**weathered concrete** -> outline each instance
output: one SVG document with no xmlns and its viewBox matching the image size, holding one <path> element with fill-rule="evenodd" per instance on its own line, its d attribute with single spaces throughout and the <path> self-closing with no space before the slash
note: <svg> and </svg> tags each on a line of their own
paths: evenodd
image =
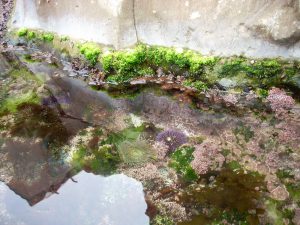
<svg viewBox="0 0 300 225">
<path fill-rule="evenodd" d="M 13 27 L 26 27 L 39 28 L 67 35 L 76 38 L 90 40 L 120 48 L 128 47 L 140 41 L 144 43 L 167 46 L 184 47 L 201 51 L 205 54 L 226 55 L 244 54 L 248 56 L 263 57 L 273 57 L 280 56 L 288 58 L 300 58 L 300 0 L 294 0 L 182 0 L 91 0 L 87 1 L 73 0 L 17 0 L 16 8 L 13 18 Z"/>
</svg>

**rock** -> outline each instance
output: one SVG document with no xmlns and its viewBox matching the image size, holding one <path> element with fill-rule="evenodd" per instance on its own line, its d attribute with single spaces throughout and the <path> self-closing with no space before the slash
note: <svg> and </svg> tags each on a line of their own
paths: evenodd
<svg viewBox="0 0 300 225">
<path fill-rule="evenodd" d="M 231 79 L 226 78 L 222 78 L 218 83 L 220 86 L 227 90 L 227 89 L 234 88 L 237 84 L 237 82 Z"/>
<path fill-rule="evenodd" d="M 277 187 L 273 190 L 271 192 L 271 197 L 276 200 L 282 201 L 286 200 L 289 196 L 289 192 L 287 191 L 285 187 L 279 186 Z"/>
<path fill-rule="evenodd" d="M 298 209 L 295 209 L 295 215 L 293 219 L 293 221 L 295 224 L 296 225 L 300 225 L 300 208 L 296 208 Z"/>
<path fill-rule="evenodd" d="M 137 85 L 146 84 L 147 83 L 146 79 L 140 79 L 136 80 L 133 80 L 129 83 L 132 85 Z"/>
</svg>

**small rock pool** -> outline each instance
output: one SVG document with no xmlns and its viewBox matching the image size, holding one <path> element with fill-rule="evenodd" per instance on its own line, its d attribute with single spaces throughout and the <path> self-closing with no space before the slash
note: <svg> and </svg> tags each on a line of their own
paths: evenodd
<svg viewBox="0 0 300 225">
<path fill-rule="evenodd" d="M 89 82 L 88 75 L 92 70 L 79 60 L 44 52 L 40 49 L 21 46 L 7 46 L 0 56 L 0 225 L 13 225 L 172 225 L 238 224 L 243 225 L 276 224 L 299 224 L 300 205 L 300 108 L 294 94 L 277 87 L 260 96 L 252 91 L 236 92 L 215 88 L 199 93 L 170 81 L 170 75 L 139 79 L 125 85 L 107 83 L 100 87 Z"/>
</svg>

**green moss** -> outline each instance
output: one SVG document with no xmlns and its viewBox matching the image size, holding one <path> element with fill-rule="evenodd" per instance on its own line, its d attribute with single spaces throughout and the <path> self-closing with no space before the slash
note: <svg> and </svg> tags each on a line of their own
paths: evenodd
<svg viewBox="0 0 300 225">
<path fill-rule="evenodd" d="M 190 73 L 194 75 L 200 75 L 204 73 L 205 72 L 205 68 L 207 67 L 211 68 L 212 67 L 217 63 L 218 59 L 217 57 L 209 56 L 210 57 L 202 56 L 199 54 L 191 54 L 191 57 L 189 58 L 190 66 Z"/>
<path fill-rule="evenodd" d="M 146 68 L 142 68 L 137 71 L 137 74 L 140 76 L 152 76 L 156 73 L 155 72 L 151 67 L 144 67 Z"/>
<path fill-rule="evenodd" d="M 50 33 L 43 33 L 41 36 L 42 40 L 45 42 L 52 42 L 54 39 L 54 34 Z"/>
<path fill-rule="evenodd" d="M 244 58 L 239 57 L 237 58 L 233 58 L 228 60 L 224 62 L 219 73 L 220 73 L 220 77 L 227 77 L 234 76 L 241 72 L 243 72 L 245 67 L 245 63 L 246 59 Z"/>
<path fill-rule="evenodd" d="M 261 79 L 266 78 L 270 78 L 281 74 L 282 72 L 282 66 L 277 59 L 267 59 L 265 60 L 259 61 L 255 63 L 251 66 L 247 66 L 245 67 L 246 73 L 250 76 L 255 77 Z"/>
<path fill-rule="evenodd" d="M 30 40 L 32 40 L 36 38 L 37 36 L 35 32 L 33 31 L 28 31 L 27 35 L 27 39 Z"/>
<path fill-rule="evenodd" d="M 90 43 L 85 43 L 81 45 L 80 45 L 79 49 L 81 54 L 83 54 L 86 59 L 91 62 L 91 64 L 95 65 L 97 63 L 99 55 L 101 54 L 101 50 L 96 44 Z"/>
<path fill-rule="evenodd" d="M 27 35 L 28 31 L 28 29 L 26 28 L 20 28 L 17 32 L 18 37 L 25 37 Z"/>
<path fill-rule="evenodd" d="M 193 169 L 190 164 L 194 158 L 193 155 L 194 149 L 195 151 L 194 147 L 187 146 L 183 146 L 178 149 L 173 153 L 172 154 L 170 158 L 171 158 L 169 165 L 171 167 L 175 169 L 178 173 L 182 175 L 185 180 L 189 181 L 193 181 L 198 179 L 198 177 L 196 173 Z"/>
<path fill-rule="evenodd" d="M 196 88 L 196 89 L 200 91 L 204 91 L 208 89 L 208 88 L 207 84 L 203 82 L 198 80 L 198 81 L 185 80 L 183 83 L 183 85 L 190 87 Z"/>
</svg>

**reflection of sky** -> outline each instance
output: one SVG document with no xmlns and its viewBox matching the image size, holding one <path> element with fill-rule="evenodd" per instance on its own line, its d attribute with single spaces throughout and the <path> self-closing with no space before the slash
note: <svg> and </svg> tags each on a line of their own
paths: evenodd
<svg viewBox="0 0 300 225">
<path fill-rule="evenodd" d="M 145 215 L 146 205 L 144 198 L 143 188 L 141 184 L 135 180 L 124 175 L 114 175 L 106 178 L 82 172 L 73 178 L 79 183 L 75 183 L 69 180 L 58 190 L 59 194 L 54 194 L 40 202 L 31 208 L 27 202 L 18 196 L 5 185 L 0 182 L 0 224 L 3 225 L 149 225 L 149 218 Z"/>
</svg>

